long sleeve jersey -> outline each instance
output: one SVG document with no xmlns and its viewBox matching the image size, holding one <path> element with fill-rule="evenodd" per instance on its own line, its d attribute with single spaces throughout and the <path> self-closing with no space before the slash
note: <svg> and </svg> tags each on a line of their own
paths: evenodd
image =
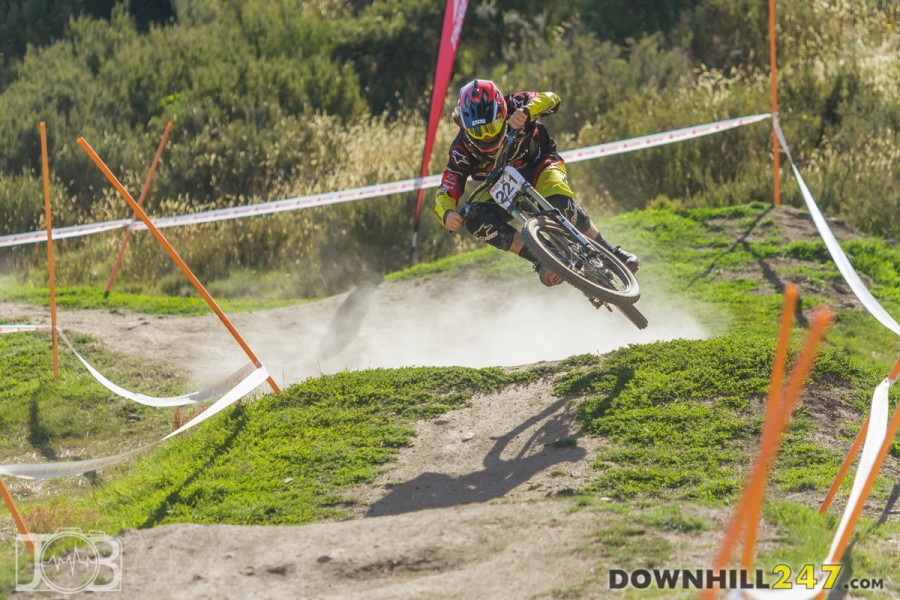
<svg viewBox="0 0 900 600">
<path fill-rule="evenodd" d="M 524 134 L 512 152 L 510 164 L 534 185 L 541 172 L 548 166 L 562 161 L 557 151 L 556 144 L 537 117 L 557 112 L 560 100 L 554 92 L 518 92 L 504 96 L 508 114 L 512 115 L 517 109 L 525 107 L 530 115 L 523 129 Z M 441 184 L 435 199 L 435 215 L 443 222 L 446 211 L 455 209 L 464 191 L 467 179 L 483 181 L 487 173 L 492 169 L 496 153 L 486 154 L 481 152 L 468 141 L 464 132 L 461 128 L 450 148 L 448 162 L 444 170 Z"/>
</svg>

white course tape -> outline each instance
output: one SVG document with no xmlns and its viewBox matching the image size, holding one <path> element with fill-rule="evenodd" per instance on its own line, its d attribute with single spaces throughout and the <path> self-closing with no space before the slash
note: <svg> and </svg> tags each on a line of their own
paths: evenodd
<svg viewBox="0 0 900 600">
<path fill-rule="evenodd" d="M 866 481 L 869 477 L 886 436 L 888 421 L 889 388 L 894 383 L 886 377 L 878 386 L 873 395 L 868 428 L 861 457 L 856 473 L 850 495 L 841 520 L 834 536 L 828 556 L 822 564 L 835 564 L 837 547 L 849 523 L 850 517 L 859 501 Z M 789 590 L 743 590 L 745 597 L 755 600 L 812 600 L 822 592 L 829 575 L 821 571 L 816 573 L 815 579 L 817 583 L 814 588 L 796 587 Z"/>
<path fill-rule="evenodd" d="M 900 336 L 900 326 L 872 295 L 855 270 L 833 234 L 793 160 L 777 119 L 775 117 L 773 124 L 778 139 L 784 149 L 798 183 L 800 190 L 817 229 L 842 276 L 866 309 L 883 325 Z"/>
<path fill-rule="evenodd" d="M 80 461 L 45 463 L 35 464 L 23 463 L 4 465 L 0 465 L 0 474 L 25 479 L 46 479 L 75 476 L 84 473 L 101 469 L 123 461 L 129 457 L 155 445 L 160 442 L 155 443 L 107 457 Z"/>
<path fill-rule="evenodd" d="M 220 412 L 261 385 L 268 379 L 269 375 L 264 366 L 256 369 L 236 386 L 202 413 L 178 429 L 158 441 L 143 447 L 105 457 L 80 461 L 33 464 L 18 464 L 0 465 L 0 474 L 26 479 L 44 479 L 75 476 L 86 472 L 98 470 L 120 462 L 135 454 L 156 446 L 174 436 L 184 432 Z"/>
<path fill-rule="evenodd" d="M 88 371 L 99 383 L 118 396 L 149 406 L 159 408 L 181 406 L 204 401 L 220 395 L 230 389 L 254 369 L 255 365 L 248 363 L 239 370 L 218 383 L 198 391 L 174 397 L 155 397 L 129 391 L 111 382 L 89 363 L 79 354 L 60 328 L 56 328 L 63 341 Z M 0 325 L 0 334 L 10 333 L 44 331 L 52 331 L 53 327 L 49 325 Z"/>
<path fill-rule="evenodd" d="M 838 544 L 847 526 L 851 514 L 859 501 L 866 481 L 871 473 L 887 434 L 888 419 L 889 391 L 892 382 L 887 378 L 879 384 L 873 395 L 868 428 L 861 456 L 849 498 L 835 535 L 827 558 L 825 562 L 830 563 L 834 562 Z"/>
<path fill-rule="evenodd" d="M 164 437 L 162 441 L 184 432 L 198 424 L 217 414 L 267 381 L 270 375 L 264 366 L 256 369 L 227 394 L 221 398 L 193 419 L 175 431 Z"/>
<path fill-rule="evenodd" d="M 99 383 L 118 396 L 148 406 L 159 408 L 182 406 L 204 401 L 217 396 L 231 389 L 254 369 L 255 365 L 249 363 L 236 372 L 220 382 L 196 392 L 174 397 L 155 397 L 129 391 L 111 382 L 91 365 L 78 353 L 62 331 L 58 329 L 60 337 L 78 359 Z"/>
<path fill-rule="evenodd" d="M 89 235 L 127 228 L 131 220 L 126 218 L 121 220 L 58 228 L 52 230 L 53 241 L 64 239 Z M 0 236 L 0 247 L 9 247 L 28 244 L 46 242 L 47 238 L 46 230 L 38 231 Z"/>
<path fill-rule="evenodd" d="M 371 198 L 436 187 L 440 184 L 442 175 L 433 175 L 423 178 L 415 178 L 389 183 L 382 183 L 364 187 L 250 205 L 154 219 L 153 224 L 160 229 L 178 226 L 215 222 L 277 213 Z M 770 118 L 770 114 L 766 113 L 699 125 L 562 152 L 561 155 L 566 162 L 575 162 L 640 150 L 701 137 L 758 122 Z M 54 240 L 71 238 L 120 229 L 145 230 L 146 226 L 143 221 L 121 220 L 53 229 L 52 236 Z M 43 242 L 47 240 L 46 230 L 0 236 L 0 248 Z"/>
<path fill-rule="evenodd" d="M 52 326 L 48 325 L 8 325 L 0 325 L 0 334 L 24 332 L 47 331 L 52 331 Z"/>
<path fill-rule="evenodd" d="M 714 134 L 765 120 L 771 118 L 771 113 L 763 113 L 679 129 L 592 146 L 560 153 L 561 157 L 568 163 L 570 163 L 630 152 L 642 149 L 651 148 Z"/>
</svg>

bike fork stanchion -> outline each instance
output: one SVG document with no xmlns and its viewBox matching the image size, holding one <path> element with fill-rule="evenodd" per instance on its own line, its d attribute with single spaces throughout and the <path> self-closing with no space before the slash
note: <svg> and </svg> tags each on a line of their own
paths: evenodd
<svg viewBox="0 0 900 600">
<path fill-rule="evenodd" d="M 594 245 L 563 215 L 561 211 L 552 205 L 528 183 L 523 185 L 523 191 L 543 209 L 546 215 L 551 217 L 562 227 L 567 231 L 588 249 L 592 249 Z"/>
</svg>

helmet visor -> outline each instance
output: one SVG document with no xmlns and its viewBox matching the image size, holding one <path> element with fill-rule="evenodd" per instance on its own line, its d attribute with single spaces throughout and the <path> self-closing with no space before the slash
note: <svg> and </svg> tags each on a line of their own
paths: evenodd
<svg viewBox="0 0 900 600">
<path fill-rule="evenodd" d="M 500 118 L 489 123 L 467 127 L 466 131 L 471 139 L 481 141 L 491 141 L 502 131 L 505 120 L 506 119 Z"/>
</svg>

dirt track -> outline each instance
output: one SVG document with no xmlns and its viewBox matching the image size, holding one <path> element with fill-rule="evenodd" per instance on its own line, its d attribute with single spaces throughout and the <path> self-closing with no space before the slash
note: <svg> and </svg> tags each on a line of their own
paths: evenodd
<svg viewBox="0 0 900 600">
<path fill-rule="evenodd" d="M 590 556 L 577 550 L 588 542 L 597 518 L 589 511 L 570 512 L 564 503 L 551 502 L 534 504 L 474 504 L 394 516 L 305 526 L 300 528 L 179 525 L 125 533 L 123 538 L 126 566 L 122 589 L 127 597 L 158 598 L 171 596 L 198 598 L 512 598 L 548 597 L 553 589 L 577 583 L 592 567 Z M 139 562 L 142 568 L 127 567 Z"/>
</svg>

